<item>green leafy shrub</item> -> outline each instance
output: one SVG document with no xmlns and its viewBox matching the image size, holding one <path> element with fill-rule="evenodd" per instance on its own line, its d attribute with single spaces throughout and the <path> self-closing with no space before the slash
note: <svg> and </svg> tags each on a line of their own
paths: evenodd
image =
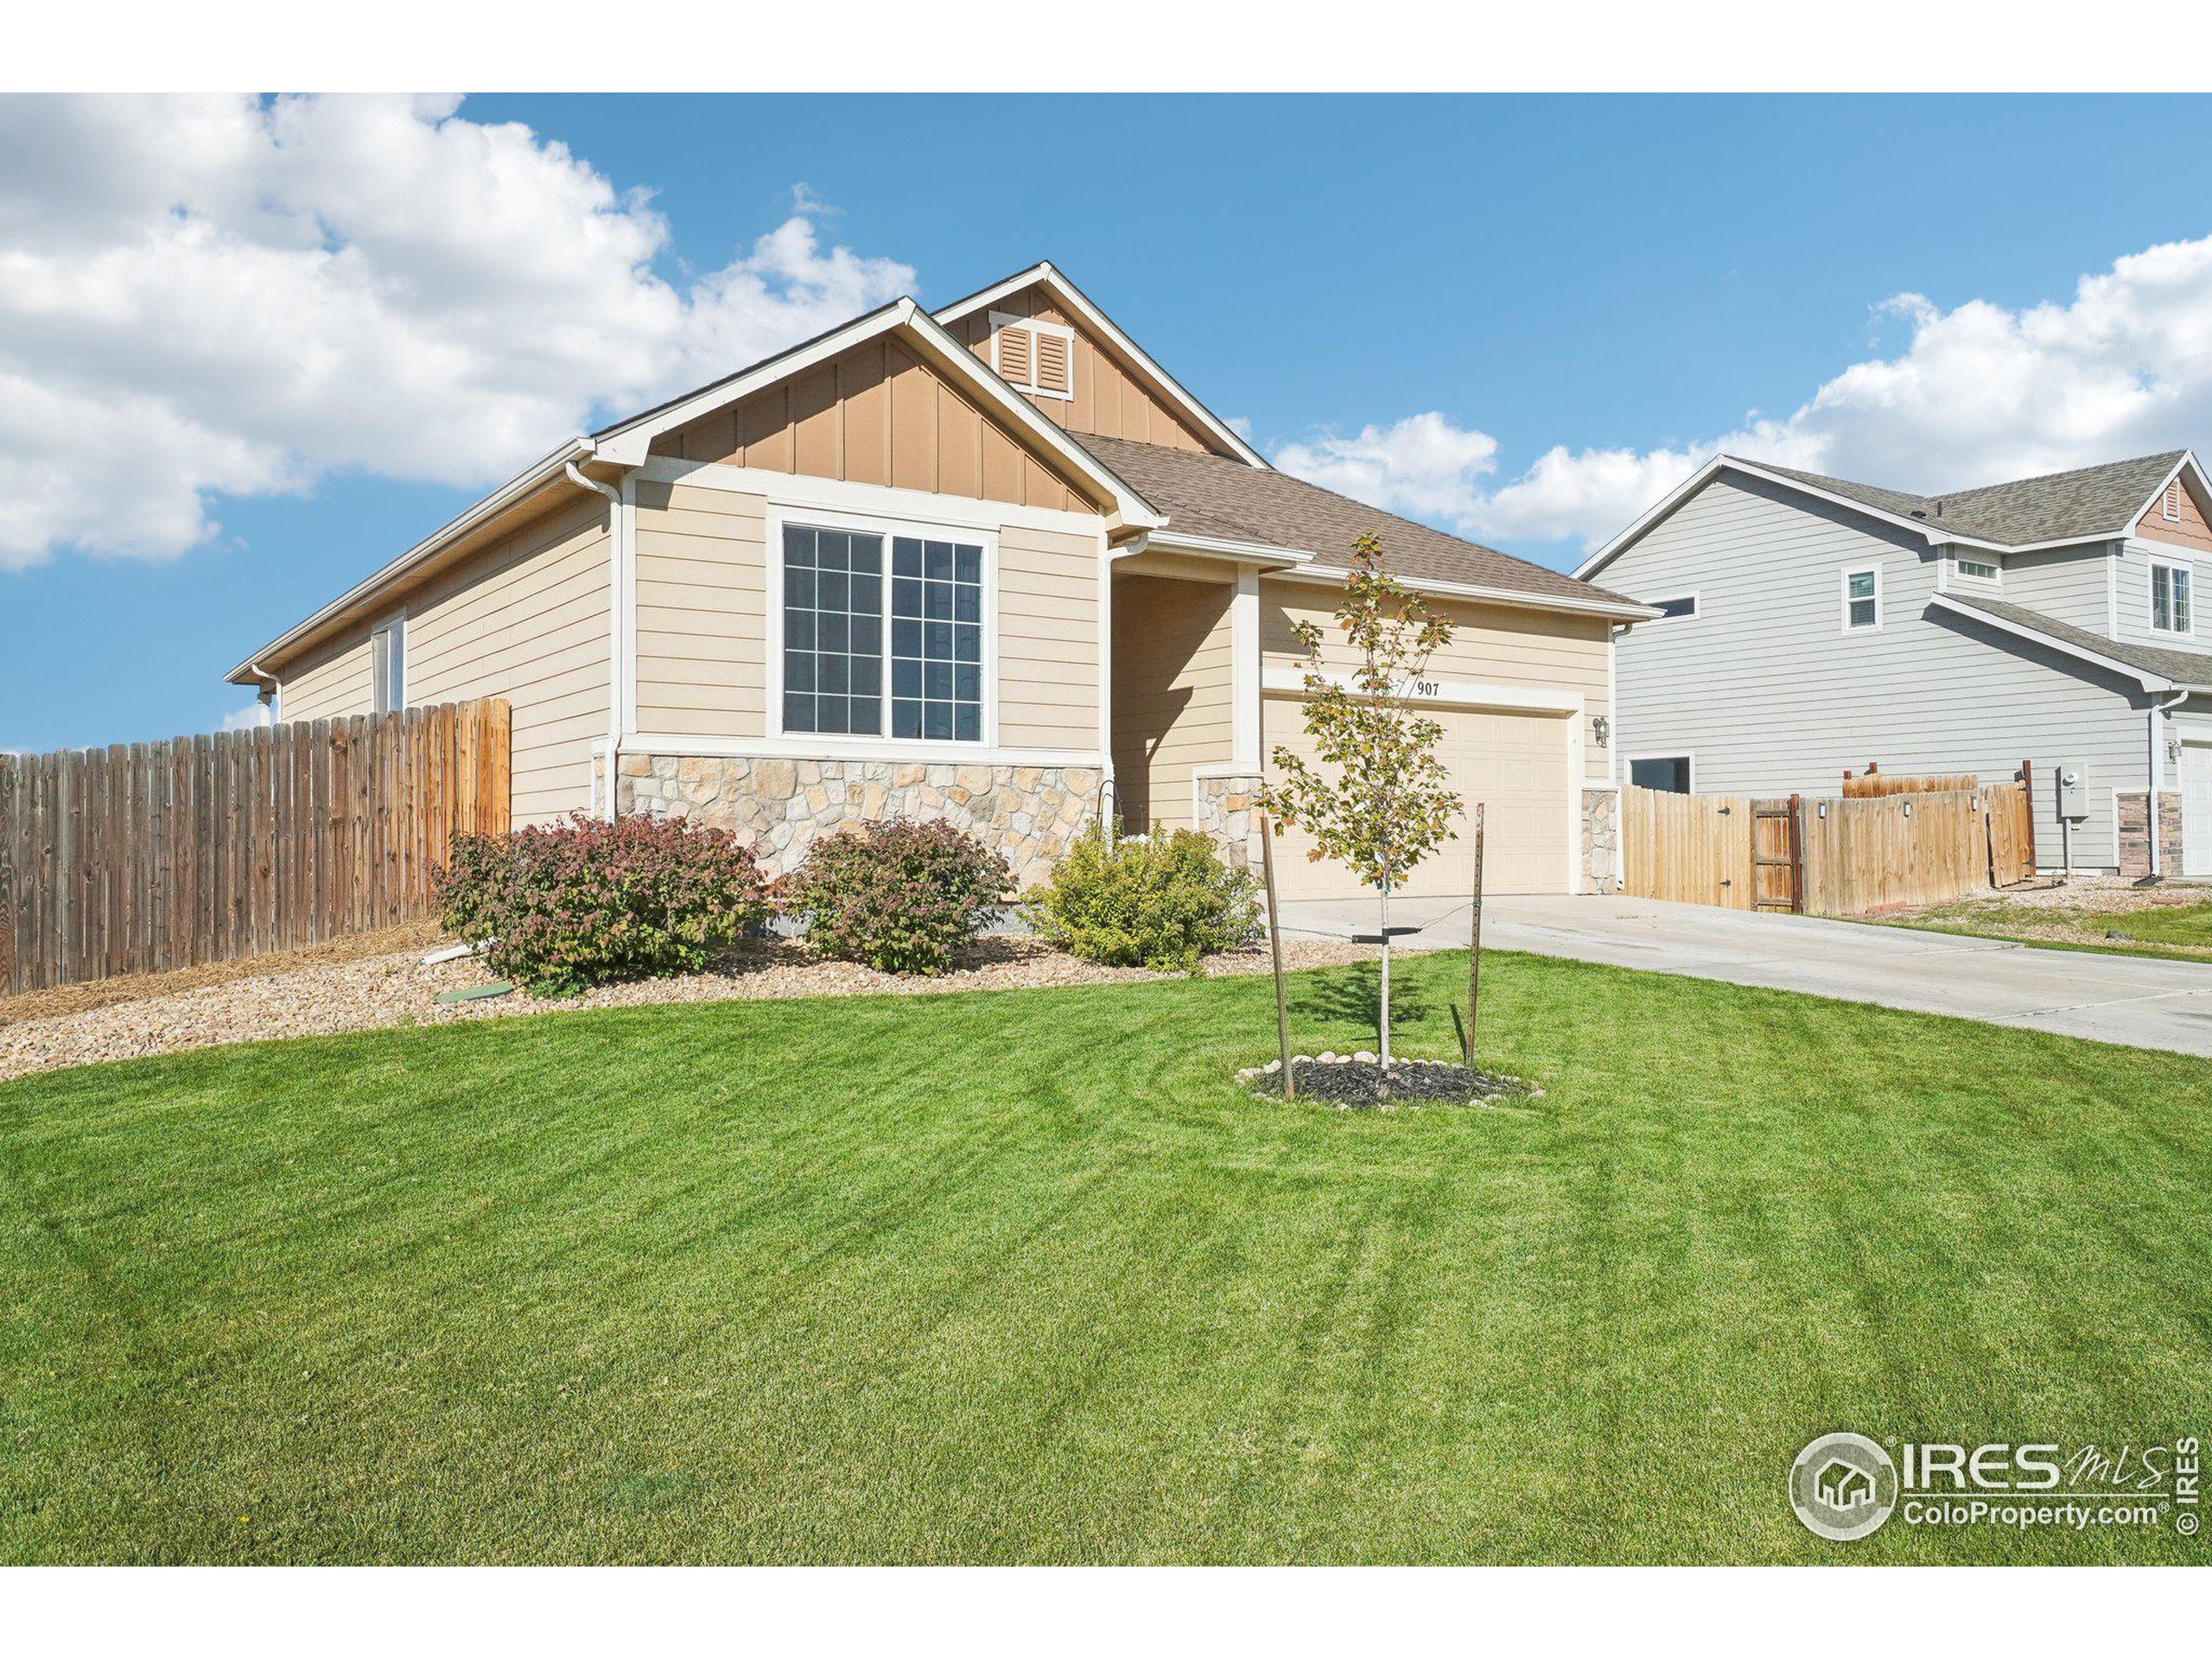
<svg viewBox="0 0 2212 1659">
<path fill-rule="evenodd" d="M 799 869 L 779 886 L 778 895 L 787 915 L 806 922 L 805 944 L 817 954 L 894 973 L 933 974 L 945 970 L 957 950 L 972 942 L 992 914 L 1014 892 L 1013 872 L 1001 855 L 944 822 L 893 818 L 860 830 L 843 831 L 815 842 Z"/>
<path fill-rule="evenodd" d="M 610 982 L 699 971 L 709 951 L 757 927 L 768 913 L 765 883 L 753 857 L 730 833 L 680 819 L 631 817 L 607 823 L 578 813 L 559 824 L 527 828 L 504 836 L 466 836 L 458 841 L 438 887 L 443 926 L 461 938 L 481 945 L 492 970 L 541 995 L 563 995 Z"/>
<path fill-rule="evenodd" d="M 1033 893 L 1025 912 L 1039 933 L 1086 962 L 1194 973 L 1202 957 L 1249 944 L 1262 933 L 1257 880 L 1248 872 L 1226 866 L 1209 837 L 1189 830 L 1111 841 L 1096 826 L 1055 867 L 1050 881 Z"/>
</svg>

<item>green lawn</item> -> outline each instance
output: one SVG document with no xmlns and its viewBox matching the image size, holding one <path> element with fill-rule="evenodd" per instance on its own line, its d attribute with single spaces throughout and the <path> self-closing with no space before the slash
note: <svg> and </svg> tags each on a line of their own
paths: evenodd
<svg viewBox="0 0 2212 1659">
<path fill-rule="evenodd" d="M 2201 1560 L 2204 1541 L 2156 1534 L 2028 1535 L 1888 1528 L 1854 1546 L 1815 1540 L 1783 1499 L 1789 1460 L 1817 1433 L 2140 1445 L 2212 1430 L 2212 1067 L 2183 1058 L 1676 978 L 1505 955 L 1485 960 L 1484 1061 L 1538 1077 L 1549 1092 L 1529 1111 L 1362 1114 L 1253 1102 L 1226 1080 L 1273 1043 L 1265 979 L 907 999 L 731 1004 L 552 1016 L 206 1052 L 0 1085 L 0 1559 L 23 1560 Z M 1361 1044 L 1365 969 L 1301 976 L 1292 1015 L 1308 1046 Z M 1445 1053 L 1464 957 L 1414 961 L 1402 974 L 1410 1050 Z"/>
</svg>

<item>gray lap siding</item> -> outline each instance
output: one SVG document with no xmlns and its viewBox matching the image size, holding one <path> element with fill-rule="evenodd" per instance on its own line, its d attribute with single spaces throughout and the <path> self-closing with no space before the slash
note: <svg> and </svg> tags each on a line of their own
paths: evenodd
<svg viewBox="0 0 2212 1659">
<path fill-rule="evenodd" d="M 2144 785 L 2148 700 L 2130 683 L 1982 625 L 1927 612 L 1937 584 L 1938 553 L 1906 531 L 1756 481 L 1718 478 L 1606 568 L 1599 580 L 1649 602 L 1696 592 L 1697 616 L 1637 625 L 1618 643 L 1616 755 L 1626 757 L 1692 754 L 1700 792 L 1840 794 L 1843 772 L 1876 762 L 1892 772 L 1970 771 L 1988 782 L 2012 777 L 2024 758 L 2035 765 L 2039 859 L 2056 864 L 2062 842 L 2052 775 L 2062 764 L 2082 770 L 2090 815 L 2072 833 L 2074 862 L 2085 870 L 2117 868 L 2114 791 Z M 1869 564 L 1881 569 L 1882 625 L 1877 632 L 1843 630 L 1842 574 Z"/>
</svg>

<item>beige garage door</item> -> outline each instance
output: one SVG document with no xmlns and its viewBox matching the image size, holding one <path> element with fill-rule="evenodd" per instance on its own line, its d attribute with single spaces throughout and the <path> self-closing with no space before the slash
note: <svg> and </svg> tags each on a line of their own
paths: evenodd
<svg viewBox="0 0 2212 1659">
<path fill-rule="evenodd" d="M 1485 804 L 1485 893 L 1569 892 L 1570 847 L 1579 863 L 1579 842 L 1569 843 L 1568 779 L 1569 715 L 1439 709 L 1433 711 L 1446 732 L 1438 752 L 1469 812 L 1478 800 Z M 1370 894 L 1344 866 L 1333 861 L 1308 861 L 1309 839 L 1293 829 L 1275 842 L 1278 890 L 1285 899 L 1357 897 Z M 1464 823 L 1458 835 L 1421 865 L 1400 892 L 1414 897 L 1464 895 L 1471 889 L 1471 845 Z M 1313 750 L 1303 729 L 1301 700 L 1292 695 L 1264 698 L 1266 753 L 1280 744 L 1310 758 Z"/>
</svg>

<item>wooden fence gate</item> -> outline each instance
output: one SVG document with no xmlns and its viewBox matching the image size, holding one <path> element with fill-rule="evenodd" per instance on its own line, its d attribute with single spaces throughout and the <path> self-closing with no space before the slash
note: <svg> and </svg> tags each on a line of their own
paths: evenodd
<svg viewBox="0 0 2212 1659">
<path fill-rule="evenodd" d="M 2030 796 L 2024 785 L 1812 800 L 1679 794 L 1625 786 L 1621 792 L 1622 890 L 1628 894 L 1735 908 L 1853 915 L 1885 908 L 1938 903 L 2027 879 L 2035 868 Z"/>
<path fill-rule="evenodd" d="M 461 833 L 505 833 L 510 819 L 510 711 L 505 700 L 489 699 L 372 716 L 296 723 L 154 743 L 0 759 L 0 995 L 261 954 L 420 918 L 432 913 L 434 876 Z"/>
</svg>

